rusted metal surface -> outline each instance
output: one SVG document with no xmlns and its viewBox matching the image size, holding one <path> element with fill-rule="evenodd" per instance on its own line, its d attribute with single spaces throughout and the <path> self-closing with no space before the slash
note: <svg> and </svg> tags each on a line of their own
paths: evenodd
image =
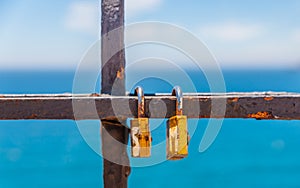
<svg viewBox="0 0 300 188">
<path fill-rule="evenodd" d="M 151 141 L 152 141 L 149 123 L 149 119 L 147 118 L 134 118 L 130 121 L 131 127 L 131 151 L 132 157 L 140 157 L 138 158 L 150 157 L 151 153 Z"/>
<path fill-rule="evenodd" d="M 124 0 L 102 0 L 102 5 L 101 28 L 101 62 L 102 66 L 101 73 L 101 93 L 104 94 L 123 96 L 125 95 L 125 61 L 124 38 Z"/>
<path fill-rule="evenodd" d="M 116 96 L 125 96 L 125 62 L 124 39 L 124 0 L 102 0 L 101 8 L 102 12 L 101 21 L 101 78 L 101 93 Z M 113 187 L 126 188 L 129 174 L 130 174 L 130 166 L 126 146 L 128 143 L 129 131 L 125 124 L 127 119 L 116 119 L 116 117 L 107 118 L 106 116 L 102 116 L 101 119 L 102 125 L 101 130 L 102 148 L 102 152 L 104 160 L 104 167 L 103 171 L 104 187 L 109 188 Z M 111 101 L 109 99 L 105 105 L 103 104 L 97 105 L 97 107 L 110 106 Z M 76 109 L 80 109 L 80 100 L 77 107 L 75 102 Z M 81 115 L 81 110 L 76 111 L 77 115 Z M 105 111 L 105 109 L 101 109 L 101 111 Z"/>
<path fill-rule="evenodd" d="M 137 118 L 133 118 L 130 122 L 131 138 L 131 151 L 132 157 L 141 157 L 139 158 L 146 157 L 150 157 L 151 153 L 151 144 L 152 140 L 151 135 L 149 124 L 149 119 L 145 117 L 145 102 L 144 93 L 142 87 L 137 86 L 139 87 L 136 87 L 134 95 L 138 97 L 137 110 Z"/>
<path fill-rule="evenodd" d="M 171 117 L 167 122 L 167 159 L 172 160 L 179 160 L 184 158 L 188 156 L 188 136 L 187 121 L 187 117 L 182 115 L 178 115 Z"/>
<path fill-rule="evenodd" d="M 116 116 L 123 118 L 128 118 L 137 117 L 137 97 L 133 96 L 116 96 L 112 97 L 107 95 L 91 96 L 91 94 L 83 95 L 76 95 L 64 94 L 62 95 L 1 95 L 0 100 L 0 119 L 4 120 L 15 119 L 75 119 L 79 120 L 84 119 L 112 119 Z M 265 119 L 300 120 L 300 94 L 294 93 L 281 93 L 264 92 L 260 93 L 238 93 L 216 94 L 203 93 L 193 94 L 184 94 L 183 101 L 183 114 L 188 116 L 188 118 L 220 118 L 224 117 L 216 113 L 211 113 L 212 100 L 226 100 L 226 105 L 225 118 L 246 118 Z M 151 118 L 169 118 L 175 115 L 175 111 L 176 97 L 166 94 L 157 94 L 152 96 L 145 96 L 145 116 Z M 75 114 L 73 112 L 74 105 L 76 107 Z"/>
</svg>

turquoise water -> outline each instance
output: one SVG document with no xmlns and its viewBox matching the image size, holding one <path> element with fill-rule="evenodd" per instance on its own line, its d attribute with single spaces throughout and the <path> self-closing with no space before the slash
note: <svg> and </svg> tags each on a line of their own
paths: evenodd
<svg viewBox="0 0 300 188">
<path fill-rule="evenodd" d="M 197 151 L 208 120 L 200 120 L 189 147 L 189 157 L 180 161 L 167 161 L 151 167 L 133 168 L 129 181 L 130 187 L 184 187 L 279 187 L 300 187 L 300 121 L 266 121 L 229 119 L 225 120 L 220 133 L 212 146 L 204 154 Z M 102 158 L 89 148 L 80 135 L 74 121 L 0 121 L 0 188 L 37 187 L 102 187 Z M 63 93 L 72 91 L 73 72 L 1 72 L 0 77 L 0 93 Z M 300 92 L 300 72 L 294 71 L 223 71 L 227 91 L 281 91 Z M 155 79 L 147 79 L 140 82 L 147 92 L 170 92 L 171 85 Z M 189 72 L 191 79 L 197 83 L 197 92 L 210 91 L 203 75 L 193 72 Z M 162 124 L 153 133 L 154 138 L 165 136 L 165 128 Z"/>
</svg>

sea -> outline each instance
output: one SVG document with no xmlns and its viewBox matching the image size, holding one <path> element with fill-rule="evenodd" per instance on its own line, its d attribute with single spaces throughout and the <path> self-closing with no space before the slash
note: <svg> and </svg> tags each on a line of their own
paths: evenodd
<svg viewBox="0 0 300 188">
<path fill-rule="evenodd" d="M 229 119 L 224 120 L 220 131 L 212 145 L 205 152 L 199 152 L 199 145 L 208 123 L 208 119 L 188 120 L 189 128 L 194 130 L 189 147 L 189 154 L 187 158 L 177 161 L 164 160 L 151 163 L 154 158 L 143 159 L 148 165 L 142 163 L 136 163 L 136 159 L 130 159 L 134 165 L 128 183 L 129 187 L 136 188 L 170 187 L 174 188 L 185 187 L 217 188 L 221 187 L 240 188 L 250 188 L 254 187 L 261 188 L 293 188 L 300 187 L 300 121 Z M 0 188 L 63 188 L 67 187 L 78 188 L 86 187 L 93 188 L 103 187 L 103 171 L 102 158 L 84 139 L 75 121 L 67 120 L 19 120 L 15 121 L 0 121 Z M 51 93 L 72 93 L 75 71 L 51 71 L 40 70 L 30 71 L 0 71 L 0 94 Z M 282 91 L 291 92 L 300 92 L 300 69 L 292 70 L 222 70 L 226 92 Z M 132 92 L 133 85 L 142 85 L 146 93 L 155 92 L 170 93 L 174 84 L 164 81 L 162 75 L 159 79 L 154 77 L 143 78 L 128 86 L 127 90 Z M 210 86 L 204 75 L 194 70 L 188 70 L 187 74 L 194 84 L 196 92 L 210 92 Z M 156 123 L 153 133 L 154 144 L 162 143 L 166 136 L 165 120 L 150 120 L 150 126 Z M 167 152 L 163 149 L 155 154 L 164 159 Z M 194 92 L 190 89 L 182 83 L 183 92 Z M 95 131 L 99 138 L 100 131 Z M 128 80 L 134 78 L 127 75 Z M 95 91 L 100 90 L 96 86 Z"/>
</svg>

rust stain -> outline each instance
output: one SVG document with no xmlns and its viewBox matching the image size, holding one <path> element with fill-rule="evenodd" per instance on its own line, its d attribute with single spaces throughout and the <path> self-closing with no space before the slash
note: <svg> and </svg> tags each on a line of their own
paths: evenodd
<svg viewBox="0 0 300 188">
<path fill-rule="evenodd" d="M 237 97 L 235 98 L 228 99 L 228 102 L 229 104 L 236 103 L 239 101 L 239 98 Z"/>
<path fill-rule="evenodd" d="M 0 98 L 5 98 L 5 96 L 1 95 L 0 94 Z"/>
<path fill-rule="evenodd" d="M 125 72 L 123 67 L 122 66 L 121 71 L 120 69 L 117 73 L 117 78 L 118 78 L 122 80 L 124 79 L 124 72 Z"/>
<path fill-rule="evenodd" d="M 252 114 L 248 114 L 248 118 L 264 119 L 271 119 L 275 117 L 271 114 L 273 113 L 265 112 L 259 112 Z"/>
<path fill-rule="evenodd" d="M 89 97 L 99 97 L 101 95 L 97 93 L 93 93 L 89 95 L 91 96 Z"/>
<path fill-rule="evenodd" d="M 266 101 L 270 101 L 274 99 L 274 97 L 265 97 L 264 100 Z"/>
<path fill-rule="evenodd" d="M 238 102 L 239 100 L 239 98 L 236 98 L 232 99 L 232 102 Z"/>
</svg>

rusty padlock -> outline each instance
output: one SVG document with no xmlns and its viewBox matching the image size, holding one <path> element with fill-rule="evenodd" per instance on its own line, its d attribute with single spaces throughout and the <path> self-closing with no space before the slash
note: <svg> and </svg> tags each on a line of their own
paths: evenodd
<svg viewBox="0 0 300 188">
<path fill-rule="evenodd" d="M 178 85 L 173 88 L 172 95 L 177 97 L 176 98 L 176 115 L 170 118 L 167 122 L 167 159 L 172 160 L 178 160 L 187 157 L 188 153 L 188 139 L 187 120 L 187 116 L 183 115 L 183 97 L 181 89 Z"/>
<path fill-rule="evenodd" d="M 152 140 L 149 125 L 149 119 L 145 117 L 145 106 L 143 89 L 141 87 L 137 87 L 135 90 L 135 95 L 139 96 L 138 97 L 138 116 L 137 118 L 133 118 L 130 122 L 131 126 L 131 151 L 132 157 L 139 157 L 141 158 L 150 157 L 151 153 L 151 142 Z"/>
</svg>

